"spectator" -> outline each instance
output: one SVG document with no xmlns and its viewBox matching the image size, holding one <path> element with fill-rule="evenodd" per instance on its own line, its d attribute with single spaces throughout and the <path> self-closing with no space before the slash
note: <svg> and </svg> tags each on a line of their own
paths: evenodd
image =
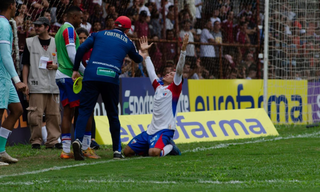
<svg viewBox="0 0 320 192">
<path fill-rule="evenodd" d="M 221 24 L 221 21 L 219 17 L 219 9 L 217 8 L 216 7 L 213 11 L 212 18 L 211 16 L 210 20 L 214 26 L 215 22 L 215 21 L 219 21 Z"/>
<path fill-rule="evenodd" d="M 216 55 L 215 50 L 213 45 L 201 45 L 200 48 L 200 55 L 203 66 L 209 70 L 209 71 L 211 75 L 214 71 L 214 75 L 218 75 L 219 68 L 217 68 L 218 66 L 215 59 Z M 202 30 L 200 42 L 203 43 L 215 43 L 215 39 L 214 38 L 210 32 L 212 29 L 212 24 L 210 20 L 208 20 L 205 25 L 203 30 Z"/>
<path fill-rule="evenodd" d="M 146 7 L 144 3 L 146 1 L 144 0 L 140 0 L 139 9 L 139 15 L 142 11 L 146 11 L 147 17 L 146 16 L 146 21 L 147 23 L 150 22 L 151 13 L 150 12 L 148 8 L 149 7 Z"/>
<path fill-rule="evenodd" d="M 151 58 L 152 62 L 153 61 L 156 73 L 159 74 L 161 69 L 162 61 L 162 54 L 160 50 L 157 42 L 154 42 L 152 46 L 151 46 L 149 50 L 149 54 Z M 157 41 L 159 41 L 159 37 L 155 35 L 152 38 L 152 40 Z"/>
<path fill-rule="evenodd" d="M 248 3 L 244 5 L 244 9 L 243 10 L 239 12 L 238 17 L 240 17 L 240 16 L 245 14 L 246 15 L 251 14 L 252 16 L 252 10 L 251 12 L 252 6 L 252 4 Z"/>
<path fill-rule="evenodd" d="M 113 16 L 108 15 L 105 19 L 105 23 L 106 25 L 105 30 L 110 30 L 114 29 L 115 21 Z"/>
<path fill-rule="evenodd" d="M 202 17 L 202 7 L 203 3 L 202 0 L 195 0 L 194 3 L 196 10 L 195 15 L 196 23 L 195 28 L 200 28 L 202 23 L 201 21 Z"/>
<path fill-rule="evenodd" d="M 248 74 L 246 78 L 247 79 L 251 80 L 252 79 L 256 79 L 257 73 L 256 66 L 254 65 L 250 67 L 249 70 Z"/>
<path fill-rule="evenodd" d="M 29 13 L 31 13 L 32 20 L 34 20 L 39 17 L 41 13 L 45 8 L 49 8 L 49 4 L 48 0 L 28 0 L 27 2 L 28 10 L 29 8 Z"/>
<path fill-rule="evenodd" d="M 217 43 L 221 44 L 222 42 L 222 34 L 220 28 L 221 30 L 221 24 L 217 19 L 214 24 L 212 35 L 216 43 Z M 216 55 L 218 58 L 219 53 L 220 55 L 220 49 L 219 51 L 220 47 L 218 46 L 214 46 Z M 223 56 L 223 53 L 222 54 Z"/>
<path fill-rule="evenodd" d="M 227 19 L 223 21 L 221 28 L 223 33 L 222 32 L 223 36 L 223 42 L 228 43 L 234 43 L 233 28 L 233 15 L 234 15 L 233 11 L 229 11 L 228 13 L 228 17 Z"/>
<path fill-rule="evenodd" d="M 150 33 L 151 36 L 159 36 L 157 37 L 161 38 L 161 27 L 159 19 L 159 11 L 155 8 L 157 7 L 155 7 L 152 9 L 151 16 L 151 20 L 149 25 Z M 154 3 L 153 5 L 154 7 L 155 5 Z"/>
<path fill-rule="evenodd" d="M 95 21 L 93 24 L 93 27 L 91 32 L 94 33 L 101 31 L 102 27 L 100 22 L 99 21 Z"/>
<path fill-rule="evenodd" d="M 30 14 L 28 14 L 28 10 L 27 5 L 23 4 L 19 4 L 18 7 L 18 14 L 15 18 L 16 24 L 18 29 L 23 27 L 25 18 L 26 16 L 30 16 Z"/>
<path fill-rule="evenodd" d="M 125 57 L 124 60 L 123 64 L 121 68 L 121 75 L 119 75 L 119 78 L 129 77 L 133 77 L 132 74 L 133 76 L 132 71 L 132 61 L 129 57 Z"/>
<path fill-rule="evenodd" d="M 184 38 L 185 34 L 188 34 L 189 36 L 189 43 L 187 46 L 186 53 L 186 61 L 191 63 L 192 66 L 195 66 L 196 58 L 197 57 L 196 53 L 195 46 L 194 44 L 189 44 L 195 42 L 194 41 L 194 39 L 193 34 L 190 29 L 191 25 L 191 21 L 189 20 L 185 20 L 183 23 L 183 28 L 180 32 L 179 36 L 182 40 Z"/>
<path fill-rule="evenodd" d="M 175 43 L 164 43 L 162 47 L 162 51 L 164 54 L 166 59 L 164 60 L 170 60 L 174 61 L 176 60 L 177 50 L 177 44 Z M 166 39 L 169 40 L 175 40 L 174 35 L 174 34 L 173 30 L 166 30 Z"/>
<path fill-rule="evenodd" d="M 58 1 L 58 3 L 55 15 L 56 15 L 56 20 L 60 25 L 60 26 L 64 23 L 65 17 L 65 15 L 66 9 L 67 11 L 70 6 L 70 4 L 69 6 L 70 0 L 62 0 Z"/>
<path fill-rule="evenodd" d="M 197 64 L 200 64 L 200 62 L 195 62 L 197 63 L 196 68 L 195 70 L 191 69 L 191 65 L 189 61 L 188 63 L 186 60 L 185 65 L 183 71 L 183 78 L 192 79 L 199 79 L 199 77 L 197 73 L 195 72 L 200 69 L 201 66 Z"/>
<path fill-rule="evenodd" d="M 166 20 L 166 27 L 165 25 L 166 30 L 173 30 L 174 28 L 174 16 L 173 12 L 168 12 Z"/>
<path fill-rule="evenodd" d="M 133 0 L 133 5 L 127 9 L 126 14 L 127 15 L 132 15 L 134 17 L 134 21 L 138 20 L 139 14 L 139 8 L 140 0 Z"/>
<path fill-rule="evenodd" d="M 250 40 L 246 32 L 247 28 L 247 23 L 244 22 L 240 24 L 240 31 L 237 33 L 236 40 L 238 43 L 243 45 L 246 44 L 250 44 Z M 243 56 L 246 53 L 247 49 L 248 48 L 243 47 L 241 48 L 240 49 Z"/>
<path fill-rule="evenodd" d="M 92 25 L 88 22 L 89 16 L 89 12 L 85 11 L 83 14 L 82 24 L 81 22 L 80 27 L 84 28 L 89 32 L 91 31 Z"/>
<path fill-rule="evenodd" d="M 95 4 L 94 7 L 94 14 L 90 16 L 88 20 L 90 24 L 91 23 L 93 26 L 96 22 L 100 23 L 100 28 L 103 28 L 103 30 L 105 26 L 103 17 L 102 16 L 102 9 L 100 5 L 99 4 Z"/>
<path fill-rule="evenodd" d="M 246 15 L 246 22 L 248 23 L 247 27 L 247 31 L 245 32 L 249 35 L 248 36 L 250 39 L 251 44 L 256 45 L 257 43 L 257 26 L 253 20 L 252 19 L 252 13 L 251 15 L 250 13 Z M 284 22 L 284 23 L 289 29 L 286 28 L 286 31 L 289 31 L 285 33 L 287 34 L 290 33 L 291 35 L 290 29 L 286 23 L 288 22 Z"/>
<path fill-rule="evenodd" d="M 31 38 L 27 38 L 22 61 L 23 65 L 23 82 L 27 85 L 25 93 L 29 101 L 28 114 L 28 124 L 30 127 L 31 133 L 30 142 L 32 145 L 32 149 L 39 149 L 42 142 L 42 136 L 41 132 L 42 128 L 42 117 L 45 112 L 45 119 L 48 136 L 47 135 L 46 148 L 54 148 L 57 143 L 58 145 L 58 139 L 61 134 L 59 125 L 60 119 L 59 90 L 55 81 L 56 71 L 58 67 L 56 57 L 56 48 L 54 38 L 49 36 L 50 21 L 45 17 L 39 17 L 35 23 L 34 21 L 37 36 Z M 37 46 L 41 44 L 41 47 Z"/>
<path fill-rule="evenodd" d="M 141 11 L 139 16 L 139 20 L 136 22 L 135 23 L 135 31 L 136 35 L 135 36 L 139 38 L 143 36 L 147 36 L 148 38 L 149 34 L 149 27 L 147 21 L 147 12 L 145 11 Z"/>
<path fill-rule="evenodd" d="M 45 10 L 43 13 L 42 17 L 46 17 L 49 21 L 50 25 L 49 30 L 49 35 L 53 37 L 54 37 L 57 31 L 55 29 L 54 31 L 51 23 L 51 15 L 49 10 Z"/>
</svg>

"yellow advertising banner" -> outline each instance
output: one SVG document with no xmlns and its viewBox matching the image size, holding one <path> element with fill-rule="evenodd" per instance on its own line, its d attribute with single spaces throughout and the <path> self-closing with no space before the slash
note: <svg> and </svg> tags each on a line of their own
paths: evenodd
<svg viewBox="0 0 320 192">
<path fill-rule="evenodd" d="M 235 139 L 253 138 L 274 135 L 278 135 L 278 133 L 270 119 L 264 110 L 265 109 L 245 109 L 241 110 L 229 110 L 213 111 L 178 113 L 177 120 L 177 131 L 175 132 L 174 139 L 176 143 L 202 142 L 205 141 L 217 141 Z M 152 117 L 151 113 L 146 115 L 124 115 L 120 116 L 121 130 L 121 142 L 126 144 L 134 137 L 147 129 L 148 126 L 151 122 Z M 112 144 L 109 128 L 108 118 L 105 116 L 95 116 L 96 126 L 96 139 L 99 144 Z"/>
<path fill-rule="evenodd" d="M 190 105 L 190 111 L 211 111 L 236 109 L 263 108 L 263 80 L 188 80 Z M 302 124 L 307 122 L 308 108 L 307 91 L 308 93 L 308 85 L 306 80 L 268 80 L 268 109 L 267 111 L 269 116 L 274 123 L 288 124 L 295 123 Z"/>
</svg>

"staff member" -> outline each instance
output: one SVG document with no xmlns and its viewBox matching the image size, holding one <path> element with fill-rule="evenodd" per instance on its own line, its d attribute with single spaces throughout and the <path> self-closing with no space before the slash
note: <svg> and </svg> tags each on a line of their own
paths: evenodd
<svg viewBox="0 0 320 192">
<path fill-rule="evenodd" d="M 80 97 L 79 115 L 76 124 L 76 140 L 72 143 L 75 160 L 85 160 L 82 152 L 86 147 L 82 146 L 81 139 L 85 145 L 87 138 L 84 138 L 85 134 L 86 126 L 88 120 L 91 115 L 99 95 L 101 94 L 107 112 L 113 144 L 114 158 L 117 159 L 123 158 L 121 151 L 120 128 L 120 124 L 118 116 L 118 108 L 117 108 L 119 97 L 119 77 L 124 58 L 128 55 L 134 62 L 139 63 L 143 61 L 143 57 L 138 54 L 132 41 L 127 36 L 127 34 L 131 28 L 131 20 L 125 16 L 119 16 L 115 22 L 115 29 L 111 30 L 106 30 L 94 33 L 78 48 L 76 55 L 72 76 L 73 80 L 80 76 L 78 71 L 83 55 L 92 48 L 92 53 L 84 74 L 83 85 Z"/>
</svg>

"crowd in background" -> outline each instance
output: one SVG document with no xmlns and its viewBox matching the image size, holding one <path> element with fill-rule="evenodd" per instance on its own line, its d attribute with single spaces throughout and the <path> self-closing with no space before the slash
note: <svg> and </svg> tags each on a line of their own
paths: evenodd
<svg viewBox="0 0 320 192">
<path fill-rule="evenodd" d="M 133 39 L 143 36 L 148 36 L 148 38 L 155 41 L 150 51 L 150 55 L 154 63 L 157 74 L 160 77 L 174 69 L 178 59 L 180 44 L 174 41 L 181 40 L 185 33 L 189 33 L 189 38 L 190 44 L 187 48 L 187 52 L 186 65 L 184 71 L 184 78 L 201 79 L 233 79 L 237 78 L 248 79 L 252 79 L 257 78 L 258 63 L 257 57 L 258 47 L 237 47 L 238 44 L 258 45 L 258 40 L 257 17 L 256 4 L 250 0 L 242 2 L 235 13 L 233 8 L 233 4 L 232 0 L 207 1 L 201 0 L 195 0 L 191 3 L 187 0 L 180 1 L 176 7 L 173 0 L 164 0 L 164 6 L 161 5 L 161 0 L 17 0 L 17 11 L 15 19 L 17 23 L 20 53 L 22 54 L 25 43 L 25 39 L 35 35 L 34 28 L 32 22 L 37 18 L 41 16 L 47 17 L 50 21 L 50 35 L 54 36 L 58 29 L 65 21 L 65 11 L 69 6 L 74 5 L 79 6 L 83 11 L 84 15 L 81 27 L 85 28 L 90 34 L 102 30 L 108 30 L 113 29 L 115 20 L 119 15 L 126 15 L 132 20 L 132 28 L 128 36 Z M 136 77 L 147 76 L 145 68 L 142 64 L 132 64 L 131 59 L 125 59 L 122 71 L 122 77 Z M 233 46 L 218 46 L 222 43 L 235 45 Z M 213 45 L 201 45 L 198 43 L 216 43 Z M 163 40 L 169 40 L 164 43 Z"/>
<path fill-rule="evenodd" d="M 271 6 L 270 16 L 269 49 L 269 56 L 270 61 L 269 66 L 269 70 L 270 78 L 296 79 L 297 80 L 306 79 L 310 81 L 318 80 L 320 73 L 319 68 L 320 28 L 319 21 L 316 19 L 319 18 L 319 6 L 317 2 L 310 1 L 309 3 L 303 2 L 295 3 L 291 1 L 285 1 L 284 3 Z"/>
</svg>

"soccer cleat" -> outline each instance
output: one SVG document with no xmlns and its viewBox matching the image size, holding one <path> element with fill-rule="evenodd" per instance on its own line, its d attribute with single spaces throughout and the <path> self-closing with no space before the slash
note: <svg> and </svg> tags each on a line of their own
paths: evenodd
<svg viewBox="0 0 320 192">
<path fill-rule="evenodd" d="M 73 152 L 67 153 L 63 151 L 62 150 L 60 157 L 62 159 L 70 159 L 74 158 L 74 156 Z"/>
<path fill-rule="evenodd" d="M 100 149 L 100 145 L 94 140 L 91 140 L 90 148 L 95 150 Z"/>
<path fill-rule="evenodd" d="M 10 164 L 4 162 L 0 162 L 0 166 L 6 166 Z"/>
<path fill-rule="evenodd" d="M 14 158 L 13 158 L 8 154 L 6 152 L 2 152 L 1 154 L 0 152 L 0 160 L 1 162 L 12 163 L 17 163 L 18 161 L 18 159 Z"/>
<path fill-rule="evenodd" d="M 82 145 L 79 139 L 76 139 L 72 144 L 74 156 L 75 161 L 76 160 L 85 160 L 85 158 L 83 154 L 81 149 Z"/>
<path fill-rule="evenodd" d="M 122 154 L 122 153 L 118 151 L 114 151 L 113 159 L 121 159 L 125 158 Z"/>
<path fill-rule="evenodd" d="M 100 159 L 101 157 L 97 155 L 94 151 L 95 150 L 93 150 L 89 147 L 88 149 L 84 150 L 82 150 L 83 155 L 88 158 L 93 159 Z"/>
<path fill-rule="evenodd" d="M 168 154 L 171 155 L 181 155 L 181 152 L 172 139 L 171 138 L 170 143 L 173 147 L 170 153 Z"/>
</svg>

